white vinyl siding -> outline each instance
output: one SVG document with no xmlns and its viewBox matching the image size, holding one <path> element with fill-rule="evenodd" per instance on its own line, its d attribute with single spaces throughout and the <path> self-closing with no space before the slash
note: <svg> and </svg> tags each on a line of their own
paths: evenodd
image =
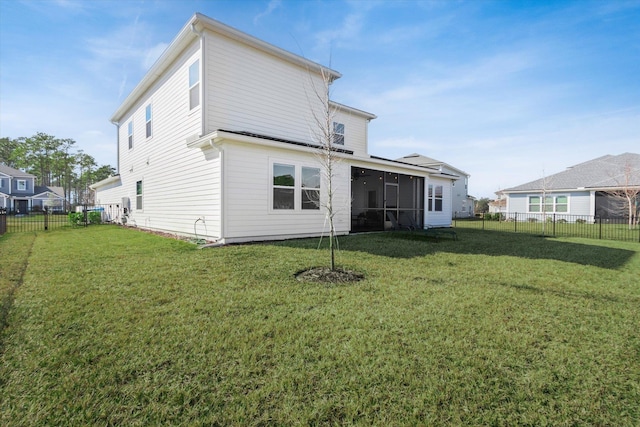
<svg viewBox="0 0 640 427">
<path fill-rule="evenodd" d="M 274 163 L 292 165 L 298 168 L 296 172 L 300 176 L 302 168 L 319 168 L 314 153 L 300 153 L 290 150 L 231 143 L 224 146 L 225 164 L 224 188 L 225 197 L 224 216 L 226 220 L 225 237 L 231 241 L 264 239 L 270 236 L 275 238 L 317 235 L 326 230 L 324 209 L 301 209 L 300 200 L 301 184 L 298 184 L 296 198 L 296 210 L 272 210 L 272 200 L 270 193 L 273 189 L 271 172 Z M 344 163 L 337 166 L 337 170 L 334 202 L 336 210 L 335 225 L 338 233 L 345 233 L 349 231 L 350 223 L 350 202 L 348 182 L 349 176 L 349 166 Z M 321 197 L 326 197 L 326 183 L 321 181 Z"/>
<path fill-rule="evenodd" d="M 193 234 L 195 229 L 200 237 L 216 238 L 221 235 L 220 155 L 213 150 L 187 149 L 186 140 L 201 132 L 201 114 L 191 114 L 186 85 L 189 79 L 189 66 L 199 58 L 199 42 L 195 42 L 177 59 L 133 109 L 125 114 L 122 121 L 124 125 L 120 127 L 120 174 L 122 185 L 98 192 L 97 197 L 101 203 L 121 204 L 122 197 L 130 198 L 132 210 L 128 223 L 142 227 L 160 230 L 169 230 L 175 233 Z M 134 150 L 127 150 L 127 122 L 144 123 L 146 118 L 146 107 L 152 103 L 152 132 L 153 144 L 137 144 Z M 144 175 L 143 190 L 143 211 L 136 211 L 136 182 Z M 146 126 L 134 126 L 133 133 L 135 141 L 145 140 Z"/>
<path fill-rule="evenodd" d="M 443 207 L 441 211 L 425 209 L 425 225 L 430 226 L 451 226 L 452 210 L 452 188 L 450 180 L 442 178 L 428 178 L 425 183 L 425 200 L 429 200 L 429 186 L 433 185 L 433 195 L 432 199 L 435 201 L 440 199 L 439 197 L 435 197 L 436 193 L 436 188 L 438 188 L 438 195 L 440 186 L 442 189 L 442 198 L 435 206 L 438 208 Z"/>
</svg>

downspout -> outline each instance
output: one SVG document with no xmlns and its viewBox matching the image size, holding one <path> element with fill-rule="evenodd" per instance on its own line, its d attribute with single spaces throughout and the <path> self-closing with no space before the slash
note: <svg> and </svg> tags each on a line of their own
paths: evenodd
<svg viewBox="0 0 640 427">
<path fill-rule="evenodd" d="M 201 114 L 201 127 L 200 136 L 205 135 L 206 131 L 205 123 L 206 111 L 206 106 L 205 93 L 206 95 L 205 84 L 206 80 L 205 75 L 205 64 L 206 60 L 205 49 L 205 42 L 204 31 L 200 31 L 196 28 L 196 24 L 195 22 L 191 24 L 191 31 L 199 37 L 200 51 L 200 84 Z"/>
</svg>

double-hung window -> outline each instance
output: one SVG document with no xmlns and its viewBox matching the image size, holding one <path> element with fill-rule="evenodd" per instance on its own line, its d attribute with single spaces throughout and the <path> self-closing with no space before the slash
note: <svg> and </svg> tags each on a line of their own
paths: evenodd
<svg viewBox="0 0 640 427">
<path fill-rule="evenodd" d="M 145 113 L 146 133 L 146 138 L 150 138 L 152 135 L 152 108 L 151 104 L 148 104 L 145 109 Z"/>
<path fill-rule="evenodd" d="M 291 210 L 295 209 L 295 166 L 285 164 L 273 163 L 273 209 L 278 210 Z"/>
<path fill-rule="evenodd" d="M 559 195 L 557 196 L 529 196 L 528 201 L 528 208 L 530 213 L 568 213 L 568 197 L 565 195 Z"/>
<path fill-rule="evenodd" d="M 27 189 L 27 181 L 25 180 L 17 180 L 16 185 L 17 192 L 18 191 L 26 191 Z"/>
<path fill-rule="evenodd" d="M 143 182 L 141 181 L 137 181 L 136 184 L 136 209 L 138 210 L 142 210 L 143 208 Z"/>
<path fill-rule="evenodd" d="M 345 125 L 341 123 L 335 122 L 333 122 L 333 143 L 336 144 L 340 145 L 344 145 L 345 137 Z"/>
<path fill-rule="evenodd" d="M 428 184 L 428 211 L 437 211 L 439 212 L 443 210 L 443 185 L 436 185 Z"/>
<path fill-rule="evenodd" d="M 307 211 L 320 210 L 321 172 L 320 168 L 304 166 L 298 166 L 290 164 L 276 162 L 272 164 L 272 209 L 275 211 Z"/>
<path fill-rule="evenodd" d="M 133 149 L 133 121 L 130 121 L 128 124 L 128 145 L 129 149 Z"/>
<path fill-rule="evenodd" d="M 302 177 L 301 181 L 301 190 L 302 210 L 316 210 L 320 209 L 320 168 L 302 167 L 301 172 Z"/>
<path fill-rule="evenodd" d="M 189 109 L 191 110 L 199 106 L 200 102 L 200 75 L 199 60 L 196 60 L 189 68 Z"/>
</svg>

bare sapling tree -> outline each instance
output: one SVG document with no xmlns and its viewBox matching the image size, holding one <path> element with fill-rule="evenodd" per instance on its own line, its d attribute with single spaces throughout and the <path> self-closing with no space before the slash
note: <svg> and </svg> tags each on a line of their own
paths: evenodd
<svg viewBox="0 0 640 427">
<path fill-rule="evenodd" d="M 314 199 L 318 206 L 325 210 L 326 220 L 329 225 L 330 270 L 335 271 L 335 251 L 337 244 L 337 238 L 334 220 L 339 210 L 335 204 L 336 188 L 336 176 L 341 158 L 335 146 L 336 130 L 334 125 L 337 108 L 331 101 L 331 85 L 335 76 L 327 69 L 321 67 L 321 88 L 311 80 L 312 92 L 310 101 L 313 120 L 311 131 L 311 135 L 314 142 L 318 147 L 317 158 L 321 167 L 322 178 L 326 186 L 326 197 L 320 198 L 318 192 L 308 191 L 307 199 Z"/>
<path fill-rule="evenodd" d="M 639 223 L 638 218 L 640 207 L 640 170 L 634 167 L 630 162 L 626 162 L 622 169 L 621 173 L 616 174 L 613 178 L 617 183 L 617 187 L 605 192 L 614 200 L 614 206 L 618 206 L 617 213 L 624 212 L 628 217 L 628 223 L 629 229 L 633 229 L 634 225 Z"/>
<path fill-rule="evenodd" d="M 553 211 L 554 208 L 552 196 L 549 198 L 548 194 L 551 187 L 551 179 L 545 175 L 544 169 L 543 171 L 543 176 L 541 180 L 541 201 L 540 206 L 542 213 L 542 237 L 546 236 L 547 211 L 549 211 L 549 207 Z"/>
</svg>

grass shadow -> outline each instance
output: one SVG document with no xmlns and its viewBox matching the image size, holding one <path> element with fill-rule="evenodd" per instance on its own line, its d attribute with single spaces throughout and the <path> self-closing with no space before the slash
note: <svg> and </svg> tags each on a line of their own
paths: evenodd
<svg viewBox="0 0 640 427">
<path fill-rule="evenodd" d="M 625 265 L 636 255 L 637 251 L 613 247 L 610 243 L 603 245 L 600 240 L 590 244 L 563 241 L 555 238 L 545 238 L 537 236 L 504 232 L 461 229 L 456 229 L 459 239 L 455 240 L 443 238 L 438 241 L 417 232 L 400 231 L 359 234 L 339 238 L 340 250 L 363 252 L 379 256 L 394 258 L 414 258 L 442 252 L 471 255 L 500 256 L 511 256 L 530 259 L 546 259 L 610 269 L 617 269 Z M 318 239 L 304 239 L 284 242 L 273 242 L 269 244 L 285 245 L 311 249 L 324 248 L 325 244 L 318 245 Z"/>
</svg>

